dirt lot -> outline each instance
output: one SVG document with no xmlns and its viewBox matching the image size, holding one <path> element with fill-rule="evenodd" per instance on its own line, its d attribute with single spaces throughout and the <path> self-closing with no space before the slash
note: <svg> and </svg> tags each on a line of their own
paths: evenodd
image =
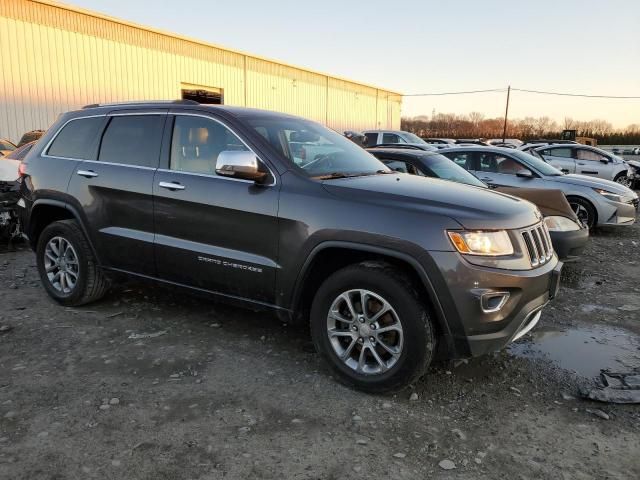
<svg viewBox="0 0 640 480">
<path fill-rule="evenodd" d="M 310 345 L 307 329 L 283 325 L 275 317 L 214 304 L 153 285 L 136 283 L 119 285 L 103 302 L 75 310 L 53 305 L 39 284 L 31 250 L 0 253 L 0 323 L 10 330 L 0 333 L 0 479 L 232 479 L 432 478 L 623 478 L 640 479 L 640 407 L 602 404 L 577 399 L 577 390 L 603 367 L 627 372 L 640 367 L 640 225 L 596 233 L 581 263 L 567 266 L 560 297 L 547 308 L 536 332 L 508 350 L 458 365 L 438 364 L 418 384 L 394 396 L 370 396 L 337 385 Z"/>
</svg>

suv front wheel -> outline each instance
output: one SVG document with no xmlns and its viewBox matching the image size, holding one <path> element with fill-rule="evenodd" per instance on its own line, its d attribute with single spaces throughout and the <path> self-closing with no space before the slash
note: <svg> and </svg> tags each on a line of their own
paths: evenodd
<svg viewBox="0 0 640 480">
<path fill-rule="evenodd" d="M 431 361 L 434 348 L 434 333 L 429 315 L 411 282 L 400 271 L 381 263 L 365 262 L 340 269 L 326 279 L 315 296 L 311 311 L 311 334 L 316 349 L 324 357 L 343 383 L 365 391 L 379 393 L 398 389 L 411 383 L 424 374 Z"/>
<path fill-rule="evenodd" d="M 39 236 L 36 250 L 38 271 L 45 289 L 50 296 L 59 303 L 66 306 L 79 306 L 99 299 L 104 295 L 108 287 L 107 279 L 95 260 L 93 253 L 77 222 L 73 220 L 56 221 L 47 226 Z"/>
</svg>

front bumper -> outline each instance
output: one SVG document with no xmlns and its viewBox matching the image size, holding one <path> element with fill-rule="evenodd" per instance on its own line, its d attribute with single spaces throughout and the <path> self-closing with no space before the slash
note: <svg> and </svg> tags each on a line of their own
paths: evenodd
<svg viewBox="0 0 640 480">
<path fill-rule="evenodd" d="M 556 296 L 559 286 L 562 264 L 555 256 L 546 264 L 535 269 L 512 271 L 482 267 L 470 264 L 460 255 L 454 252 L 431 252 L 435 264 L 440 271 L 434 282 L 445 319 L 447 332 L 445 333 L 448 350 L 446 354 L 447 358 L 462 358 L 476 356 L 502 349 L 516 337 L 520 332 L 539 320 L 538 314 L 549 301 Z M 481 300 L 483 296 L 497 292 L 508 294 L 507 301 L 497 310 L 489 311 L 483 308 Z"/>
<path fill-rule="evenodd" d="M 625 203 L 609 201 L 609 206 L 614 208 L 610 208 L 611 213 L 610 216 L 600 217 L 602 213 L 600 210 L 598 213 L 599 215 L 598 226 L 615 226 L 630 225 L 635 222 L 637 209 L 637 203 Z"/>
<path fill-rule="evenodd" d="M 577 259 L 582 253 L 589 239 L 589 231 L 586 227 L 579 230 L 573 231 L 549 231 L 553 247 L 560 260 L 564 262 L 573 261 Z"/>
</svg>

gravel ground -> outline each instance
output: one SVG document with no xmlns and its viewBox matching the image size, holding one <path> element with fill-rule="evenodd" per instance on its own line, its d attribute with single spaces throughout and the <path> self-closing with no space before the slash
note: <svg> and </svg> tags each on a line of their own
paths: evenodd
<svg viewBox="0 0 640 480">
<path fill-rule="evenodd" d="M 0 479 L 204 479 L 463 478 L 559 478 L 640 478 L 640 407 L 631 405 L 607 405 L 578 399 L 578 387 L 591 382 L 565 365 L 600 367 L 640 368 L 640 225 L 595 233 L 582 262 L 566 266 L 560 297 L 546 309 L 537 331 L 507 350 L 460 364 L 437 364 L 421 381 L 396 395 L 376 396 L 355 392 L 337 384 L 311 347 L 307 328 L 283 325 L 274 316 L 231 308 L 145 283 L 120 284 L 101 302 L 78 309 L 60 307 L 49 300 L 36 277 L 34 253 L 26 249 L 0 253 L 0 353 Z M 572 334 L 583 334 L 586 349 L 568 348 L 561 342 Z"/>
</svg>

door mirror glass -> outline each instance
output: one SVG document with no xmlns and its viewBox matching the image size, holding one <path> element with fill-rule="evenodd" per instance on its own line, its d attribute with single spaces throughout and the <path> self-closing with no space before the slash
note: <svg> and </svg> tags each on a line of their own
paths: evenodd
<svg viewBox="0 0 640 480">
<path fill-rule="evenodd" d="M 257 182 L 264 180 L 267 175 L 266 172 L 260 171 L 258 159 L 254 153 L 249 151 L 234 151 L 229 150 L 221 152 L 218 156 L 216 164 L 216 173 L 219 175 L 238 179 L 251 180 Z"/>
<path fill-rule="evenodd" d="M 519 177 L 524 178 L 533 178 L 534 176 L 531 170 L 527 169 L 522 169 L 518 171 L 516 175 Z"/>
</svg>

